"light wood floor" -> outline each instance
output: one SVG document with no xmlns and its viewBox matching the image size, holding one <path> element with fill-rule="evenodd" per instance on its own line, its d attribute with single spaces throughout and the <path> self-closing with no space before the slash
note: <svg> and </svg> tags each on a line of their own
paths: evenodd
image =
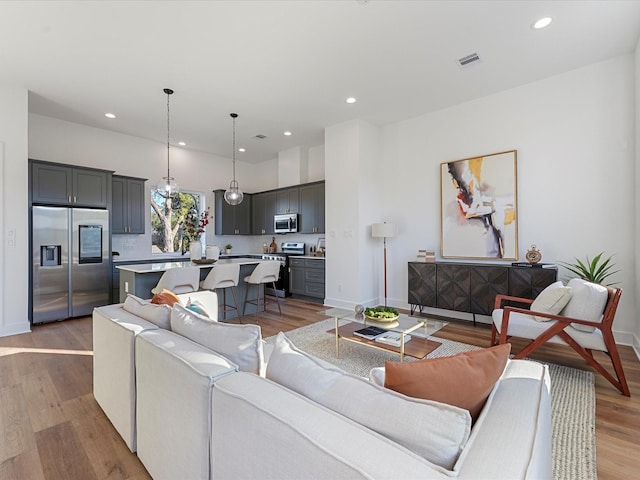
<svg viewBox="0 0 640 480">
<path fill-rule="evenodd" d="M 147 479 L 149 475 L 135 455 L 131 454 L 95 401 L 92 394 L 92 329 L 90 317 L 34 327 L 32 333 L 0 338 L 0 480 L 17 479 Z M 598 474 L 600 480 L 640 477 L 640 365 L 631 347 L 621 347 L 624 368 L 631 391 L 631 398 L 624 397 L 596 373 L 596 427 Z M 321 305 L 287 298 L 283 303 L 283 317 L 267 313 L 260 321 L 264 337 L 303 326 L 327 318 L 317 313 L 325 308 Z M 475 327 L 469 322 L 452 322 L 437 335 L 444 338 L 481 346 L 489 346 L 490 327 L 479 325 Z M 568 347 L 547 346 L 534 356 L 541 359 L 578 368 L 589 369 L 588 365 Z M 244 322 L 255 323 L 255 317 L 245 317 Z M 514 342 L 514 350 L 522 345 Z"/>
</svg>

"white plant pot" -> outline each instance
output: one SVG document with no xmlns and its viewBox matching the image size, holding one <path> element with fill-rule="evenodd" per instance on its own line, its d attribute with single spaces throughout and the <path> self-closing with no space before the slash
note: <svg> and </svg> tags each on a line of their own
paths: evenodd
<svg viewBox="0 0 640 480">
<path fill-rule="evenodd" d="M 200 241 L 192 241 L 189 246 L 190 258 L 192 260 L 200 260 L 202 257 L 202 245 Z"/>
</svg>

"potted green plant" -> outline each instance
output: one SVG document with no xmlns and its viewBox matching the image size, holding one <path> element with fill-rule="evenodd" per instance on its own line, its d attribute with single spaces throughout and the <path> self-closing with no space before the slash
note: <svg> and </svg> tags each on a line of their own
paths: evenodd
<svg viewBox="0 0 640 480">
<path fill-rule="evenodd" d="M 558 263 L 574 274 L 583 279 L 591 282 L 608 286 L 616 284 L 620 282 L 610 283 L 603 283 L 607 278 L 619 272 L 619 270 L 611 271 L 615 268 L 615 264 L 612 261 L 613 255 L 603 259 L 604 252 L 600 252 L 591 261 L 587 255 L 585 263 L 576 257 L 575 263 L 559 262 Z"/>
<path fill-rule="evenodd" d="M 232 246 L 233 248 L 232 244 L 229 243 L 225 245 L 225 249 L 227 254 L 230 254 L 231 252 Z"/>
</svg>

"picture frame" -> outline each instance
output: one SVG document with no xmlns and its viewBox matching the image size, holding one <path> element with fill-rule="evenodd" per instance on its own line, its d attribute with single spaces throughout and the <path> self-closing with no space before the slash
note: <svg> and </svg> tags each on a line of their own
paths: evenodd
<svg viewBox="0 0 640 480">
<path fill-rule="evenodd" d="M 442 163 L 440 165 L 441 195 L 441 258 L 491 260 L 518 260 L 517 159 L 517 150 L 507 151 Z"/>
</svg>

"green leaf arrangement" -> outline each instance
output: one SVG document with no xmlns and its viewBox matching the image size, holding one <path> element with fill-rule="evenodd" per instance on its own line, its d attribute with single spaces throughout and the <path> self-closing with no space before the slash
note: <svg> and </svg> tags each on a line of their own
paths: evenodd
<svg viewBox="0 0 640 480">
<path fill-rule="evenodd" d="M 574 274 L 583 279 L 591 282 L 608 286 L 614 285 L 620 282 L 604 284 L 604 280 L 620 271 L 620 270 L 611 271 L 615 268 L 615 264 L 612 261 L 613 255 L 603 259 L 604 252 L 600 252 L 591 261 L 587 255 L 586 259 L 586 263 L 577 258 L 575 263 L 559 262 L 558 263 Z"/>
</svg>

